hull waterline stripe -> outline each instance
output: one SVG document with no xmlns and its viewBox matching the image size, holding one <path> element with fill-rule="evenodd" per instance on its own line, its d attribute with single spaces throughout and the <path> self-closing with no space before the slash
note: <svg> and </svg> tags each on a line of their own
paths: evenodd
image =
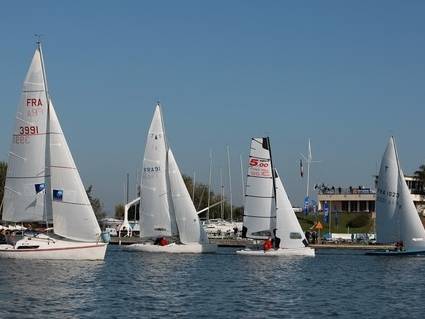
<svg viewBox="0 0 425 319">
<path fill-rule="evenodd" d="M 0 249 L 0 252 L 20 252 L 18 253 L 38 252 L 43 251 L 41 252 L 48 251 L 56 251 L 67 250 L 84 249 L 88 248 L 86 249 L 101 247 L 107 245 L 105 244 L 98 244 L 94 245 L 78 247 L 65 247 L 61 248 L 41 249 Z"/>
</svg>

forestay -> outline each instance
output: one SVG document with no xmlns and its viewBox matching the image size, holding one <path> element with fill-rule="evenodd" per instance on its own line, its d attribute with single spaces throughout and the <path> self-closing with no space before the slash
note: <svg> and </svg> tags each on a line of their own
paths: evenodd
<svg viewBox="0 0 425 319">
<path fill-rule="evenodd" d="M 304 243 L 306 243 L 305 236 L 296 216 L 283 185 L 283 184 L 276 170 L 275 171 L 276 195 L 277 208 L 276 211 L 276 237 L 280 238 L 280 248 L 302 248 L 306 246 Z"/>
<path fill-rule="evenodd" d="M 246 237 L 260 239 L 266 238 L 271 235 L 271 230 L 275 228 L 275 220 L 276 216 L 275 205 L 275 197 L 273 183 L 269 138 L 252 138 L 251 143 L 248 172 L 246 186 L 245 202 L 244 209 L 243 224 L 246 231 Z"/>
<path fill-rule="evenodd" d="M 205 232 L 201 226 L 196 210 L 192 201 L 172 152 L 170 148 L 168 151 L 168 167 L 170 186 L 170 191 L 178 230 L 181 243 L 209 243 Z"/>
<path fill-rule="evenodd" d="M 30 66 L 24 81 L 19 104 L 17 109 L 16 122 L 9 154 L 7 174 L 5 185 L 3 215 L 3 220 L 14 222 L 22 222 L 45 221 L 46 217 L 44 212 L 45 166 L 45 151 L 47 112 L 47 96 L 44 82 L 40 47 L 38 47 L 35 52 Z"/>
<path fill-rule="evenodd" d="M 149 130 L 145 148 L 143 163 L 143 169 L 141 181 L 141 195 L 140 214 L 141 237 L 149 238 L 153 237 L 177 235 L 177 229 L 173 212 L 170 207 L 167 188 L 167 149 L 160 106 L 157 104 Z"/>
</svg>

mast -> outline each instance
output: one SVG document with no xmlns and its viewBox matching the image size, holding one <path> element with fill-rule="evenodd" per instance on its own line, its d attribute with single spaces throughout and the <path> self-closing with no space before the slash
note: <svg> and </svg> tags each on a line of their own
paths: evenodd
<svg viewBox="0 0 425 319">
<path fill-rule="evenodd" d="M 224 200 L 223 202 L 224 196 L 224 188 L 223 177 L 222 170 L 220 167 L 220 176 L 221 192 L 221 202 L 220 207 L 221 215 L 221 219 L 224 219 Z"/>
<path fill-rule="evenodd" d="M 240 154 L 240 163 L 241 177 L 242 193 L 242 198 L 246 197 L 245 196 L 245 190 L 244 177 L 243 162 L 242 158 L 242 154 Z"/>
<path fill-rule="evenodd" d="M 192 184 L 193 184 L 192 187 L 192 200 L 194 203 L 195 197 L 195 193 L 196 177 L 196 172 L 194 169 Z"/>
<path fill-rule="evenodd" d="M 394 136 L 391 136 L 392 142 L 393 140 L 394 149 L 396 160 L 397 167 L 398 173 L 397 193 L 399 195 L 400 193 L 398 188 L 400 177 L 401 170 L 400 167 L 400 163 L 397 149 Z M 397 212 L 397 217 L 396 215 L 397 220 L 398 228 L 397 226 L 398 234 L 398 238 L 401 239 L 401 230 L 400 213 L 398 209 Z M 396 198 L 397 202 L 398 202 L 398 197 Z"/>
<path fill-rule="evenodd" d="M 43 213 L 45 216 L 46 230 L 49 226 L 47 205 L 51 206 L 49 201 L 51 190 L 51 186 L 49 182 L 48 182 L 51 177 L 51 173 L 50 166 L 51 166 L 50 159 L 50 99 L 48 91 L 46 72 L 45 68 L 44 59 L 42 51 L 41 40 L 41 35 L 36 35 L 38 38 L 36 43 L 40 56 L 41 65 L 44 85 L 47 104 L 46 130 L 45 159 L 45 175 L 46 177 L 44 183 L 44 193 L 45 191 Z"/>
<path fill-rule="evenodd" d="M 230 221 L 233 222 L 233 207 L 232 202 L 233 204 L 232 197 L 232 186 L 231 177 L 230 160 L 230 152 L 229 145 L 227 145 L 227 156 L 228 166 L 229 184 L 230 202 Z"/>
<path fill-rule="evenodd" d="M 208 192 L 208 202 L 207 217 L 207 221 L 209 220 L 210 214 L 209 216 L 210 210 L 210 198 L 211 188 L 212 170 L 212 151 L 210 148 L 209 155 L 209 160 L 210 158 L 209 165 L 209 175 Z"/>
<path fill-rule="evenodd" d="M 307 156 L 303 155 L 302 153 L 300 154 L 306 162 L 307 164 L 307 174 L 306 193 L 306 198 L 308 201 L 308 206 L 309 204 L 309 199 L 310 181 L 310 167 L 312 163 L 318 163 L 321 161 L 313 161 L 312 153 L 311 148 L 311 142 L 309 138 L 308 141 L 308 152 Z"/>
<path fill-rule="evenodd" d="M 270 142 L 270 138 L 268 137 L 266 137 L 267 144 L 270 157 L 270 162 L 272 175 L 273 187 L 273 191 L 275 207 L 275 210 L 277 210 L 277 206 L 276 191 L 276 174 L 274 168 L 272 157 L 271 147 Z"/>
</svg>

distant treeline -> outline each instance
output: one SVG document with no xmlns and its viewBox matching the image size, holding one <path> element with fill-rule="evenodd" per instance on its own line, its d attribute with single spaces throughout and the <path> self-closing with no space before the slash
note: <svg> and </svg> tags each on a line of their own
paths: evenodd
<svg viewBox="0 0 425 319">
<path fill-rule="evenodd" d="M 194 193 L 194 199 L 192 198 L 193 194 L 193 181 L 191 177 L 184 175 L 183 174 L 183 178 L 189 193 L 194 203 L 196 210 L 199 211 L 207 207 L 208 207 L 208 185 L 200 183 L 196 183 Z M 230 219 L 230 204 L 226 198 L 224 198 L 224 203 L 211 208 L 209 212 L 209 219 L 217 218 L 221 218 L 223 213 L 224 219 Z M 139 220 L 139 205 L 135 205 L 129 209 L 129 220 Z M 233 206 L 233 220 L 242 220 L 243 211 L 243 207 L 237 207 Z M 124 213 L 124 205 L 120 203 L 115 206 L 115 217 L 122 220 Z M 210 206 L 221 201 L 221 196 L 216 194 L 212 191 L 210 191 Z M 200 214 L 201 219 L 207 217 L 207 211 Z"/>
</svg>

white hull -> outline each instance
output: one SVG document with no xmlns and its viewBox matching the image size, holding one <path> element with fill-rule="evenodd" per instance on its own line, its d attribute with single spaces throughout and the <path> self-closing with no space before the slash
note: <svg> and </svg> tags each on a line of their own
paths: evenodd
<svg viewBox="0 0 425 319">
<path fill-rule="evenodd" d="M 217 244 L 200 244 L 196 243 L 186 244 L 178 244 L 172 243 L 165 246 L 155 245 L 148 243 L 143 244 L 136 244 L 130 245 L 125 247 L 126 250 L 135 251 L 149 252 L 154 253 L 196 253 L 194 254 L 201 253 L 215 253 L 217 249 Z"/>
<path fill-rule="evenodd" d="M 107 245 L 106 243 L 74 242 L 76 241 L 60 240 L 43 236 L 42 238 L 32 237 L 19 240 L 15 245 L 0 245 L 0 258 L 27 259 L 34 259 L 45 260 L 49 259 L 64 260 L 103 260 L 105 256 Z M 36 248 L 20 248 L 18 247 L 34 247 L 39 246 Z"/>
<path fill-rule="evenodd" d="M 238 251 L 236 253 L 241 255 L 254 256 L 265 256 L 269 257 L 276 256 L 309 256 L 314 257 L 315 255 L 315 250 L 309 247 L 305 247 L 303 248 L 280 248 L 276 250 L 275 249 L 271 249 L 267 251 L 261 250 L 256 250 L 246 249 Z"/>
</svg>

